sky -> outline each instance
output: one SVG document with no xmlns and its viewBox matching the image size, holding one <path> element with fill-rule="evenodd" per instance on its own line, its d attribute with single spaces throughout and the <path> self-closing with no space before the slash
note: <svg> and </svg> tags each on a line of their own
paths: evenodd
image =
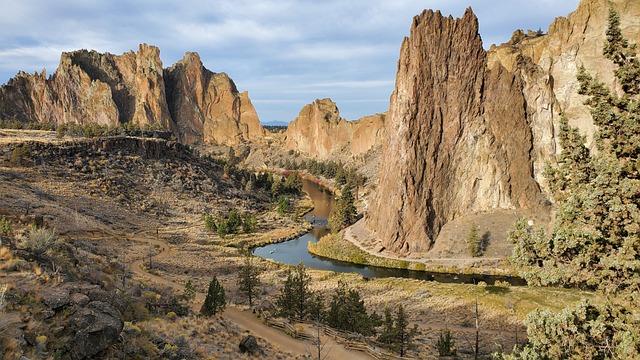
<svg viewBox="0 0 640 360">
<path fill-rule="evenodd" d="M 240 90 L 248 90 L 262 123 L 291 121 L 303 106 L 318 98 L 331 97 L 337 104 L 343 117 L 353 120 L 368 114 L 386 111 L 394 85 L 397 60 L 402 39 L 408 34 L 412 18 L 424 9 L 438 9 L 459 18 L 470 5 L 479 19 L 481 36 L 485 47 L 507 41 L 515 29 L 546 29 L 555 17 L 566 15 L 577 7 L 578 0 L 246 0 L 173 1 L 153 0 L 126 1 L 56 0 L 0 0 L 0 83 L 3 84 L 19 70 L 30 72 L 46 69 L 49 75 L 54 72 L 62 52 L 84 48 L 117 54 L 137 48 L 140 42 L 160 47 L 163 64 L 166 68 L 180 59 L 186 51 L 197 51 L 208 69 L 229 74 Z"/>
</svg>

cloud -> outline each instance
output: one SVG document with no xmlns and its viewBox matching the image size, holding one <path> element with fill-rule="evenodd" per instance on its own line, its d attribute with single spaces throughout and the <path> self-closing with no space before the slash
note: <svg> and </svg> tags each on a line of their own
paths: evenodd
<svg viewBox="0 0 640 360">
<path fill-rule="evenodd" d="M 407 35 L 413 17 L 425 8 L 441 9 L 443 13 L 460 16 L 470 4 L 479 17 L 481 34 L 488 49 L 490 43 L 507 41 L 515 28 L 545 29 L 554 17 L 567 14 L 576 7 L 578 0 L 508 0 L 498 1 L 476 0 L 322 0 L 213 0 L 205 3 L 197 0 L 112 0 L 108 1 L 60 0 L 52 1 L 22 0 L 5 3 L 0 14 L 0 82 L 4 83 L 20 69 L 31 72 L 45 68 L 52 74 L 59 60 L 60 52 L 86 48 L 119 53 L 136 48 L 139 43 L 144 42 L 160 46 L 163 63 L 167 66 L 180 59 L 185 51 L 198 51 L 206 67 L 217 72 L 226 71 L 241 89 L 249 91 L 263 121 L 292 120 L 303 105 L 317 98 L 330 97 L 336 102 L 345 118 L 357 118 L 369 113 L 385 111 L 394 85 L 399 48 L 403 37 Z"/>
</svg>

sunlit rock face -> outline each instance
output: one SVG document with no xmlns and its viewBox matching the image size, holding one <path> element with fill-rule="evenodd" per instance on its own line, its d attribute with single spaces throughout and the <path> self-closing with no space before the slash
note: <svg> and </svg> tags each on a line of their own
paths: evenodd
<svg viewBox="0 0 640 360">
<path fill-rule="evenodd" d="M 354 121 L 348 121 L 341 117 L 337 105 L 330 99 L 318 99 L 302 108 L 299 114 L 289 125 L 285 134 L 285 149 L 296 150 L 319 159 L 328 159 L 345 155 L 356 156 L 364 154 L 380 144 L 383 138 L 384 114 L 369 115 Z"/>
<path fill-rule="evenodd" d="M 424 251 L 431 247 L 443 225 L 461 214 L 493 208 L 534 207 L 540 203 L 540 190 L 534 179 L 531 165 L 532 133 L 526 119 L 526 103 L 522 93 L 523 83 L 521 79 L 500 66 L 489 68 L 478 30 L 478 20 L 469 8 L 460 20 L 442 16 L 439 12 L 427 11 L 414 18 L 409 37 L 405 39 L 401 47 L 395 89 L 393 93 L 385 129 L 387 137 L 382 155 L 377 193 L 371 205 L 367 220 L 368 225 L 388 248 L 401 252 Z"/>
<path fill-rule="evenodd" d="M 203 142 L 230 145 L 261 138 L 264 131 L 247 93 L 239 93 L 233 81 L 224 73 L 214 73 L 203 67 L 199 57 L 196 53 L 187 53 L 183 59 L 168 69 L 163 69 L 159 48 L 141 43 L 137 52 L 127 52 L 121 55 L 84 50 L 80 50 L 62 54 L 59 66 L 51 77 L 47 77 L 45 72 L 33 74 L 21 72 L 0 88 L 0 119 L 59 124 L 65 123 L 115 125 L 128 123 L 144 126 L 159 127 L 172 130 L 180 141 L 187 143 Z"/>
<path fill-rule="evenodd" d="M 617 87 L 613 75 L 613 65 L 602 56 L 609 5 L 620 12 L 622 32 L 633 42 L 640 43 L 640 2 L 631 0 L 583 0 L 576 11 L 553 22 L 547 34 L 516 31 L 509 42 L 485 51 L 478 33 L 478 21 L 470 9 L 460 18 L 443 17 L 439 12 L 427 11 L 414 18 L 409 37 L 402 43 L 396 81 L 385 128 L 387 136 L 381 162 L 377 191 L 366 218 L 367 225 L 388 248 L 400 253 L 429 250 L 434 244 L 443 225 L 463 214 L 490 211 L 494 209 L 526 209 L 534 212 L 548 210 L 549 197 L 543 175 L 544 165 L 554 161 L 559 148 L 557 130 L 561 112 L 583 132 L 591 144 L 594 127 L 583 97 L 578 94 L 577 70 L 581 64 L 611 87 Z"/>
</svg>

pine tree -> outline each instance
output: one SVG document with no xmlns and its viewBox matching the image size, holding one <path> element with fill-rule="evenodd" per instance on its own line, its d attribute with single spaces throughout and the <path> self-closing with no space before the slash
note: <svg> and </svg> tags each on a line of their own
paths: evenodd
<svg viewBox="0 0 640 360">
<path fill-rule="evenodd" d="M 372 335 L 375 331 L 375 327 L 378 326 L 379 319 L 375 313 L 370 316 L 367 312 L 366 307 L 358 291 L 354 289 L 350 289 L 344 281 L 340 281 L 336 290 L 331 299 L 327 316 L 327 322 L 331 327 L 342 330 L 359 333 L 363 335 Z"/>
<path fill-rule="evenodd" d="M 629 45 L 619 29 L 619 15 L 613 9 L 609 15 L 609 25 L 604 55 L 617 65 L 616 77 L 625 93 L 620 97 L 580 67 L 578 78 L 580 85 L 579 93 L 589 97 L 585 104 L 590 107 L 593 120 L 598 129 L 594 137 L 597 151 L 592 152 L 584 144 L 584 138 L 563 119 L 560 128 L 561 153 L 556 167 L 547 169 L 546 173 L 557 207 L 553 231 L 548 237 L 543 230 L 530 229 L 522 219 L 508 237 L 515 243 L 512 261 L 530 284 L 547 285 L 568 285 L 593 288 L 608 295 L 608 303 L 594 304 L 584 301 L 559 313 L 539 311 L 529 314 L 526 323 L 529 342 L 522 350 L 506 358 L 516 359 L 593 358 L 597 359 L 620 358 L 640 358 L 640 316 L 637 306 L 640 301 L 640 167 L 637 159 L 640 154 L 640 65 L 635 54 L 635 45 Z"/>
<path fill-rule="evenodd" d="M 345 185 L 341 191 L 341 194 L 333 206 L 328 220 L 331 231 L 335 233 L 352 224 L 357 220 L 357 211 L 351 186 Z"/>
<path fill-rule="evenodd" d="M 182 299 L 188 303 L 192 302 L 195 299 L 196 291 L 191 281 L 189 279 L 185 285 L 182 296 L 181 295 Z"/>
<path fill-rule="evenodd" d="M 207 295 L 203 304 L 201 308 L 200 313 L 206 316 L 214 315 L 220 311 L 226 306 L 225 293 L 224 289 L 215 276 L 211 281 L 209 285 Z"/>
<path fill-rule="evenodd" d="M 378 337 L 378 341 L 389 346 L 391 348 L 398 352 L 401 357 L 405 356 L 409 349 L 413 347 L 413 340 L 418 332 L 417 324 L 410 328 L 403 305 L 399 305 L 397 308 L 394 316 L 389 308 L 385 308 L 384 319 L 382 322 L 382 329 L 380 334 Z"/>
<path fill-rule="evenodd" d="M 310 281 L 310 277 L 306 272 L 305 266 L 301 263 L 292 270 L 290 269 L 287 270 L 287 278 L 279 296 L 276 305 L 278 306 L 280 315 L 286 317 L 291 321 L 296 320 L 304 320 L 308 313 L 308 300 L 310 296 L 309 285 Z"/>
<path fill-rule="evenodd" d="M 394 343 L 400 356 L 403 357 L 406 353 L 413 345 L 413 339 L 417 334 L 418 330 L 415 324 L 413 328 L 409 328 L 409 324 L 403 306 L 399 305 L 397 309 L 395 321 L 395 330 L 394 328 L 395 341 Z"/>
<path fill-rule="evenodd" d="M 257 295 L 259 291 L 260 282 L 259 277 L 260 271 L 253 262 L 253 258 L 250 253 L 245 255 L 244 263 L 240 269 L 240 272 L 238 280 L 238 286 L 240 291 L 245 294 L 248 300 L 251 307 L 253 306 L 253 300 Z"/>
<path fill-rule="evenodd" d="M 456 356 L 455 342 L 449 330 L 445 330 L 440 333 L 436 346 L 439 356 Z"/>
</svg>

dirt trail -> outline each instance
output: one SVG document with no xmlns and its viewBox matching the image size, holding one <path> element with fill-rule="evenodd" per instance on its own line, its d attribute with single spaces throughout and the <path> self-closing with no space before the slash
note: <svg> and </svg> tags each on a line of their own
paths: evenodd
<svg viewBox="0 0 640 360">
<path fill-rule="evenodd" d="M 312 342 L 293 338 L 279 330 L 265 324 L 251 312 L 242 310 L 232 305 L 227 305 L 223 313 L 223 317 L 233 322 L 243 329 L 263 339 L 284 352 L 288 352 L 296 355 L 315 354 L 315 348 Z M 146 242 L 150 245 L 158 245 L 160 251 L 154 258 L 175 256 L 176 252 L 171 245 L 152 236 L 150 231 L 140 232 L 132 236 L 119 234 L 107 230 L 104 237 L 92 235 L 92 239 L 114 237 L 131 241 Z M 327 354 L 326 360 L 333 359 L 368 360 L 373 358 L 362 352 L 347 349 L 330 337 L 322 335 L 321 339 L 325 350 L 322 352 Z M 173 282 L 163 277 L 147 272 L 144 267 L 144 258 L 131 263 L 131 270 L 137 276 L 171 288 L 177 291 L 182 291 L 182 285 Z M 192 308 L 195 312 L 199 311 L 205 297 L 205 293 L 197 293 Z M 149 236 L 140 236 L 145 233 Z"/>
</svg>

